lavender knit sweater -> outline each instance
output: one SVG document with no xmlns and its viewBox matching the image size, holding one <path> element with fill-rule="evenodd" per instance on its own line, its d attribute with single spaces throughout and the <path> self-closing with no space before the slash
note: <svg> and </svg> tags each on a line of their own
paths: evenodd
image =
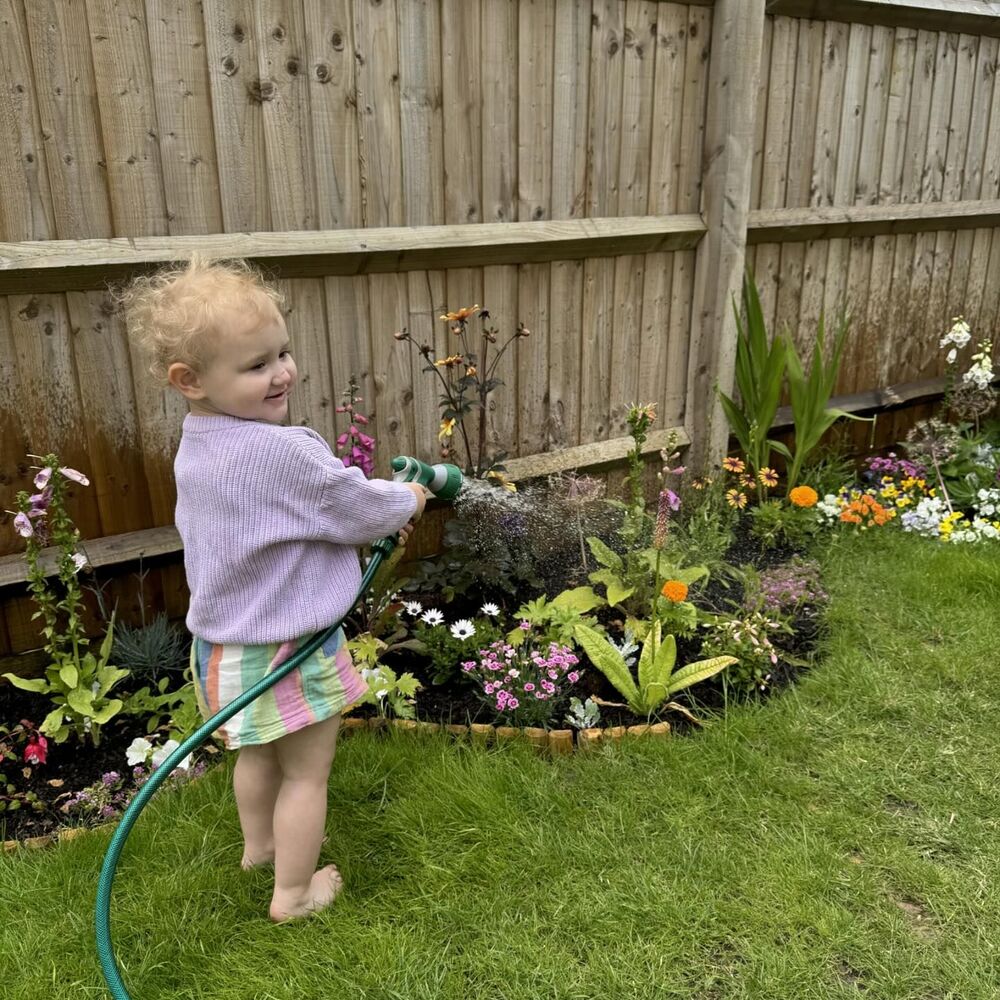
<svg viewBox="0 0 1000 1000">
<path fill-rule="evenodd" d="M 284 642 L 326 628 L 351 608 L 361 577 L 356 547 L 400 530 L 416 510 L 416 498 L 409 488 L 391 481 L 367 480 L 358 468 L 344 466 L 320 435 L 308 428 L 282 426 L 227 416 L 186 416 L 174 466 L 177 488 L 176 524 L 184 544 L 185 571 L 192 596 L 186 623 L 192 634 L 210 642 L 250 645 Z"/>
</svg>

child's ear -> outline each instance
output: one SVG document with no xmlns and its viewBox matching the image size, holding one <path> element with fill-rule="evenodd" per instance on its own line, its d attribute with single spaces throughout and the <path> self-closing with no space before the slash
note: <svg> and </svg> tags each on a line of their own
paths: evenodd
<svg viewBox="0 0 1000 1000">
<path fill-rule="evenodd" d="M 170 385 L 190 400 L 198 400 L 205 397 L 205 391 L 201 386 L 199 376 L 189 365 L 179 362 L 174 362 L 168 369 L 167 378 Z"/>
</svg>

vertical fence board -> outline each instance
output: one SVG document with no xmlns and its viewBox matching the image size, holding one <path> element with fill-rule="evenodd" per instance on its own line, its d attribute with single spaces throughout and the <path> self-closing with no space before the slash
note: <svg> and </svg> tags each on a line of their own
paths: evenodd
<svg viewBox="0 0 1000 1000">
<path fill-rule="evenodd" d="M 175 234 L 216 233 L 222 229 L 222 217 L 212 116 L 202 3 L 182 0 L 146 0 L 152 76 L 169 233 Z"/>
<path fill-rule="evenodd" d="M 99 108 L 110 187 L 115 235 L 164 235 L 169 232 L 163 186 L 163 176 L 144 6 L 142 0 L 86 0 Z"/>
<path fill-rule="evenodd" d="M 489 402 L 488 442 L 493 453 L 515 454 L 520 425 L 518 352 L 520 344 L 513 342 L 490 370 L 504 383 L 493 394 Z M 498 351 L 506 344 L 520 322 L 517 265 L 496 265 L 483 267 L 483 304 L 491 314 L 490 322 L 497 331 L 497 343 L 491 351 Z M 523 318 L 526 325 L 531 328 L 530 318 Z"/>
<path fill-rule="evenodd" d="M 388 473 L 388 460 L 395 455 L 412 454 L 415 444 L 411 402 L 413 397 L 413 367 L 409 346 L 393 339 L 393 334 L 408 324 L 407 276 L 400 274 L 373 274 L 368 277 L 371 334 L 372 370 L 375 393 L 373 398 L 376 434 L 378 443 L 377 464 L 379 475 Z"/>
<path fill-rule="evenodd" d="M 594 0 L 591 21 L 588 140 L 587 215 L 592 216 L 616 215 L 618 211 L 618 172 L 621 144 L 621 110 L 624 64 L 624 5 L 615 0 Z M 612 259 L 587 259 L 584 266 L 583 328 L 588 334 L 584 337 L 581 364 L 581 438 L 591 441 L 610 437 L 612 384 L 610 374 L 613 326 L 615 265 Z"/>
<path fill-rule="evenodd" d="M 298 370 L 298 382 L 289 399 L 289 419 L 292 424 L 309 426 L 319 433 L 333 446 L 336 436 L 335 407 L 339 401 L 339 388 L 334 384 L 331 363 L 324 285 L 322 279 L 309 278 L 305 279 L 286 279 L 276 282 L 286 298 L 282 309 Z"/>
<path fill-rule="evenodd" d="M 552 178 L 551 217 L 555 219 L 581 218 L 585 213 L 587 166 L 587 129 L 590 53 L 590 7 L 581 0 L 556 4 L 553 67 L 552 124 Z M 548 390 L 551 439 L 554 448 L 580 444 L 580 387 L 582 345 L 586 334 L 582 327 L 584 265 L 582 261 L 554 261 L 550 268 L 550 312 Z"/>
<path fill-rule="evenodd" d="M 0 555 L 22 550 L 21 540 L 10 527 L 13 518 L 5 510 L 12 508 L 17 492 L 32 489 L 26 455 L 34 449 L 28 424 L 28 408 L 24 382 L 19 377 L 13 329 L 11 324 L 8 298 L 0 296 L 0 486 L 3 490 L 3 502 L 0 506 Z"/>
<path fill-rule="evenodd" d="M 105 159 L 96 109 L 97 97 L 88 33 L 79 29 L 79 22 L 86 19 L 85 0 L 38 0 L 26 6 L 33 61 L 36 68 L 35 86 L 42 132 L 47 151 L 48 176 L 51 187 L 55 225 L 54 235 L 60 238 L 105 238 L 113 235 Z"/>
<path fill-rule="evenodd" d="M 985 150 L 988 133 L 994 80 L 999 40 L 992 38 L 981 38 L 978 42 L 971 86 L 972 92 L 960 185 L 957 196 L 963 200 L 975 200 L 981 198 Z M 978 326 L 982 268 L 978 269 L 975 279 L 971 278 L 976 264 L 974 252 L 979 233 L 971 229 L 955 234 L 953 262 L 945 321 L 956 312 L 966 313 Z M 953 119 L 960 110 L 957 106 L 953 111 Z"/>
<path fill-rule="evenodd" d="M 80 428 L 85 439 L 93 494 L 97 504 L 105 533 L 139 530 L 150 524 L 151 514 L 143 465 L 129 350 L 124 324 L 109 296 L 102 292 L 67 292 L 66 297 L 72 336 L 72 350 L 80 392 L 81 421 Z"/>
<path fill-rule="evenodd" d="M 358 2 L 355 7 L 356 28 L 359 137 L 364 225 L 381 227 L 403 225 L 402 161 L 399 109 L 399 71 L 395 0 L 377 5 Z M 372 301 L 373 315 L 377 305 Z"/>
<path fill-rule="evenodd" d="M 318 228 L 325 230 L 363 226 L 358 127 L 355 47 L 354 0 L 303 0 L 308 64 L 308 80 Z"/>
<path fill-rule="evenodd" d="M 795 90 L 795 76 L 799 21 L 793 18 L 776 17 L 772 29 L 770 80 L 768 95 L 760 196 L 760 209 L 779 208 L 785 206 Z M 756 249 L 755 274 L 764 320 L 768 330 L 773 330 L 775 325 L 780 269 L 780 247 L 776 244 L 762 244 Z"/>
<path fill-rule="evenodd" d="M 7 241 L 53 239 L 55 230 L 47 167 L 47 153 L 34 94 L 35 86 L 32 76 L 32 57 L 24 9 L 20 0 L 1 0 L 0 5 L 0 85 L 5 96 L 0 108 L 0 239 Z"/>
<path fill-rule="evenodd" d="M 789 208 L 809 205 L 812 174 L 811 155 L 793 156 L 791 150 L 811 151 L 814 147 L 824 45 L 824 26 L 822 22 L 803 20 L 800 24 L 797 50 L 790 144 L 785 203 Z M 781 279 L 778 287 L 775 330 L 787 328 L 793 336 L 811 338 L 811 331 L 799 331 L 799 316 L 804 290 L 804 275 L 807 247 L 804 242 L 794 242 L 781 247 L 780 268 Z"/>
<path fill-rule="evenodd" d="M 316 229 L 318 218 L 313 156 L 305 23 L 302 0 L 258 0 L 255 11 L 258 46 L 258 64 L 266 159 L 270 181 L 268 188 L 272 228 L 281 231 Z"/>
<path fill-rule="evenodd" d="M 481 76 L 491 83 L 481 91 L 482 218 L 487 222 L 514 221 L 517 217 L 518 111 L 518 0 L 493 0 L 483 6 L 481 36 Z M 454 151 L 447 149 L 448 160 L 458 155 L 462 146 L 457 146 Z M 460 133 L 449 137 L 459 142 L 464 141 Z M 471 196 L 467 207 L 457 214 L 473 209 Z M 452 168 L 446 171 L 446 177 L 452 173 Z"/>
<path fill-rule="evenodd" d="M 205 31 L 224 228 L 226 232 L 266 231 L 271 228 L 263 117 L 259 98 L 261 83 L 258 67 L 257 51 L 262 42 L 257 36 L 255 6 L 252 0 L 214 0 L 205 9 Z"/>
<path fill-rule="evenodd" d="M 485 155 L 481 131 L 483 124 L 482 95 L 492 84 L 482 87 L 479 60 L 481 32 L 480 4 L 475 0 L 442 0 L 442 85 L 444 117 L 445 172 L 445 220 L 449 223 L 475 223 L 483 220 L 482 161 Z"/>
<path fill-rule="evenodd" d="M 623 45 L 623 81 L 620 117 L 622 125 L 618 170 L 618 214 L 625 216 L 640 215 L 646 211 L 649 197 L 650 153 L 656 45 L 656 5 L 636 0 L 626 3 Z M 639 400 L 639 365 L 643 324 L 643 297 L 646 259 L 641 255 L 624 255 L 615 259 L 614 323 L 612 335 L 611 364 L 616 375 L 614 386 L 616 397 L 612 402 L 612 435 L 626 434 L 628 405 L 633 402 L 655 402 L 659 394 L 647 400 Z M 703 118 L 700 107 L 692 99 L 699 129 Z M 693 138 L 688 150 L 693 153 Z"/>
<path fill-rule="evenodd" d="M 370 416 L 376 404 L 375 386 L 373 377 L 368 278 L 364 275 L 323 278 L 326 303 L 332 384 L 335 392 L 336 405 L 341 405 L 351 375 L 356 376 L 362 401 L 359 405 L 360 412 Z M 334 413 L 334 421 L 337 435 L 346 431 L 349 423 L 346 416 Z M 376 438 L 377 452 L 381 455 L 383 448 Z"/>
<path fill-rule="evenodd" d="M 54 452 L 66 465 L 87 472 L 90 462 L 85 441 L 77 429 L 84 423 L 78 379 L 73 357 L 71 327 L 64 295 L 50 294 L 42 296 L 9 296 L 11 330 L 22 402 L 31 418 L 27 428 L 31 452 L 39 456 Z M 71 513 L 84 538 L 100 537 L 101 519 L 93 490 L 74 485 L 69 493 L 72 497 Z"/>
</svg>

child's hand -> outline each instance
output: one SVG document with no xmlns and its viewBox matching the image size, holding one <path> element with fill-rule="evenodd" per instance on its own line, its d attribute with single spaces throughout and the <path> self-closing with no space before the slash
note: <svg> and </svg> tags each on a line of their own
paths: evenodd
<svg viewBox="0 0 1000 1000">
<path fill-rule="evenodd" d="M 408 482 L 403 484 L 413 492 L 417 499 L 417 506 L 410 520 L 410 525 L 416 522 L 422 515 L 425 508 L 428 492 L 425 487 L 418 483 Z"/>
<path fill-rule="evenodd" d="M 422 485 L 415 483 L 403 483 L 417 496 L 417 506 L 409 522 L 399 531 L 398 536 L 399 544 L 405 546 L 408 538 L 412 531 L 415 523 L 421 516 L 425 508 L 428 492 Z"/>
</svg>

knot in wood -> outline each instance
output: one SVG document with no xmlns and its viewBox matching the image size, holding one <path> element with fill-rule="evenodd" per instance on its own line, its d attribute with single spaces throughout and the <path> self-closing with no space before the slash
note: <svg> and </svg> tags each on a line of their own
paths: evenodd
<svg viewBox="0 0 1000 1000">
<path fill-rule="evenodd" d="M 273 80 L 256 77 L 247 85 L 247 90 L 251 100 L 261 103 L 273 100 L 276 93 L 276 86 Z"/>
<path fill-rule="evenodd" d="M 317 80 L 321 83 L 328 83 L 331 78 L 331 71 L 329 65 L 325 63 L 319 63 L 315 69 L 315 75 Z"/>
<path fill-rule="evenodd" d="M 225 56 L 223 59 L 221 64 L 225 74 L 228 76 L 232 76 L 237 72 L 238 64 L 236 60 L 231 56 Z"/>
<path fill-rule="evenodd" d="M 332 32 L 330 39 L 330 43 L 334 50 L 338 51 L 342 51 L 344 47 L 344 37 L 342 31 L 336 30 Z"/>
</svg>

